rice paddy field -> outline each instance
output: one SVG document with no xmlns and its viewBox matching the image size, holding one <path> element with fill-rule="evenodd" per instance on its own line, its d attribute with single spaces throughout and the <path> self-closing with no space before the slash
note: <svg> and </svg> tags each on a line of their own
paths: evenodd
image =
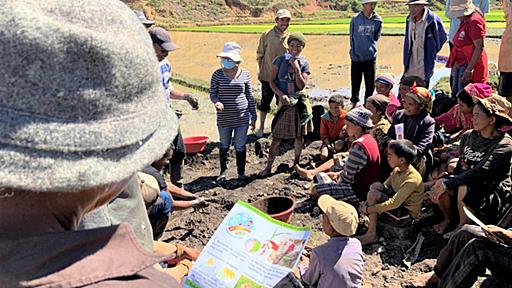
<svg viewBox="0 0 512 288">
<path fill-rule="evenodd" d="M 349 28 L 350 18 L 335 18 L 333 19 L 328 19 L 301 21 L 301 20 L 294 21 L 290 27 L 290 32 L 301 32 L 306 34 L 329 35 L 349 35 Z M 272 23 L 247 24 L 218 25 L 212 26 L 198 26 L 177 28 L 171 29 L 177 31 L 214 32 L 225 33 L 261 33 L 267 30 Z M 501 37 L 506 24 L 502 10 L 491 10 L 486 16 L 487 28 L 489 37 Z M 404 35 L 405 21 L 407 15 L 385 15 L 383 18 L 383 35 Z M 435 12 L 441 16 L 447 29 L 451 21 L 439 12 Z"/>
</svg>

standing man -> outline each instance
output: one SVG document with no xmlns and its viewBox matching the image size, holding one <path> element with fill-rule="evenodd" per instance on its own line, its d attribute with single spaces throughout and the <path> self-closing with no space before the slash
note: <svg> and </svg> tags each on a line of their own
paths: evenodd
<svg viewBox="0 0 512 288">
<path fill-rule="evenodd" d="M 362 0 L 363 10 L 352 18 L 350 24 L 350 45 L 352 96 L 351 98 L 352 108 L 356 106 L 359 101 L 359 95 L 361 82 L 363 75 L 365 82 L 365 100 L 373 94 L 375 87 L 375 67 L 377 52 L 377 42 L 380 37 L 382 28 L 382 18 L 374 11 L 377 4 L 377 0 Z"/>
<path fill-rule="evenodd" d="M 273 60 L 278 56 L 282 55 L 287 52 L 288 29 L 291 19 L 291 12 L 285 9 L 277 11 L 275 19 L 276 25 L 271 29 L 263 33 L 260 38 L 259 45 L 257 49 L 257 58 L 259 69 L 258 79 L 261 81 L 261 99 L 259 107 L 260 113 L 260 123 L 259 128 L 255 135 L 258 137 L 262 137 L 267 113 L 270 111 L 270 105 L 275 96 L 276 104 L 278 100 L 277 96 L 270 87 L 270 81 L 273 79 L 271 73 Z"/>
<path fill-rule="evenodd" d="M 498 68 L 500 72 L 500 78 L 498 92 L 499 95 L 507 98 L 510 102 L 512 99 L 512 58 L 509 54 L 512 48 L 512 5 L 511 0 L 502 0 L 500 2 L 505 15 L 506 23 L 506 27 L 501 40 L 499 56 L 498 61 Z"/>
<path fill-rule="evenodd" d="M 427 87 L 434 71 L 436 55 L 442 48 L 447 39 L 447 34 L 442 22 L 441 18 L 427 7 L 429 4 L 428 0 L 409 0 L 407 3 L 410 12 L 407 17 L 403 55 L 404 69 L 404 76 L 416 76 L 425 80 Z"/>
<path fill-rule="evenodd" d="M 154 27 L 149 32 L 153 43 L 153 47 L 160 65 L 161 75 L 161 82 L 164 89 L 167 106 L 170 107 L 171 103 L 171 99 L 187 101 L 194 110 L 199 109 L 198 100 L 193 95 L 174 89 L 170 79 L 171 73 L 171 66 L 167 58 L 168 53 L 179 48 L 176 44 L 172 42 L 168 32 L 164 29 L 160 27 Z M 181 132 L 178 129 L 178 134 L 173 142 L 175 149 L 170 162 L 170 166 L 171 182 L 178 187 L 182 187 L 182 171 L 183 161 L 186 155 L 185 153 L 185 149 Z M 181 116 L 181 112 L 177 111 L 178 117 Z"/>
</svg>

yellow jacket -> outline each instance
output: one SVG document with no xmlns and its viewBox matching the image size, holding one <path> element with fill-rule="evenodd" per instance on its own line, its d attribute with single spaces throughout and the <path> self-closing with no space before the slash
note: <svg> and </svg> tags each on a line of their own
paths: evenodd
<svg viewBox="0 0 512 288">
<path fill-rule="evenodd" d="M 271 73 L 272 63 L 275 58 L 283 54 L 287 51 L 287 46 L 288 30 L 282 33 L 275 27 L 272 28 L 263 33 L 262 32 L 257 50 L 257 59 L 259 67 L 258 79 L 262 81 L 271 82 Z"/>
</svg>

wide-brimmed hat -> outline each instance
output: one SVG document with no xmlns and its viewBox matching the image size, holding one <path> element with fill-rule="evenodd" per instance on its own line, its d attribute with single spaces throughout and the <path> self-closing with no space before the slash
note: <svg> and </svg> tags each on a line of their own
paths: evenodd
<svg viewBox="0 0 512 288">
<path fill-rule="evenodd" d="M 291 12 L 289 10 L 285 9 L 281 9 L 276 12 L 276 18 L 287 18 L 291 19 L 292 17 Z"/>
<path fill-rule="evenodd" d="M 433 99 L 431 94 L 429 90 L 423 87 L 417 87 L 415 82 L 411 88 L 410 92 L 406 93 L 406 96 L 410 97 L 415 101 L 421 105 L 424 105 L 425 108 L 424 108 L 426 112 L 431 113 L 432 111 L 433 103 Z"/>
<path fill-rule="evenodd" d="M 159 188 L 158 182 L 155 177 L 146 173 L 142 172 L 137 172 L 138 181 L 140 189 L 146 208 L 148 208 L 156 202 L 159 196 L 160 190 L 160 186 Z"/>
<path fill-rule="evenodd" d="M 7 1 L 0 5 L 2 40 L 0 75 L 0 141 L 0 187 L 42 192 L 75 192 L 121 182 L 162 156 L 177 132 L 177 119 L 166 105 L 157 58 L 146 31 L 126 5 L 117 1 L 86 0 L 67 1 L 63 0 L 26 0 L 22 1 Z"/>
<path fill-rule="evenodd" d="M 226 42 L 223 47 L 222 52 L 216 55 L 217 57 L 221 57 L 228 58 L 236 62 L 243 62 L 243 60 L 241 57 L 241 46 L 235 42 Z"/>
<path fill-rule="evenodd" d="M 172 41 L 168 31 L 161 27 L 153 27 L 149 32 L 151 38 L 153 42 L 153 43 L 157 44 L 163 48 L 164 49 L 170 52 L 175 50 L 179 48 L 179 46 L 177 45 Z"/>
<path fill-rule="evenodd" d="M 327 195 L 323 195 L 318 198 L 318 205 L 322 211 L 326 214 L 332 227 L 340 234 L 344 236 L 350 236 L 354 235 L 357 229 L 359 222 L 358 214 L 355 208 L 351 205 L 343 201 L 338 201 L 331 196 Z"/>
<path fill-rule="evenodd" d="M 345 119 L 359 126 L 366 128 L 371 128 L 374 126 L 372 120 L 371 121 L 372 112 L 369 110 L 363 107 L 356 107 L 348 112 L 346 115 Z"/>
<path fill-rule="evenodd" d="M 474 103 L 481 103 L 484 107 L 491 115 L 502 118 L 506 122 L 505 125 L 512 125 L 512 119 L 509 114 L 512 106 L 510 102 L 505 98 L 501 96 L 495 95 L 485 98 L 473 97 Z"/>
<path fill-rule="evenodd" d="M 148 19 L 145 14 L 142 10 L 133 10 L 134 13 L 142 24 L 147 25 L 152 25 L 156 22 Z"/>
<path fill-rule="evenodd" d="M 474 12 L 475 12 L 476 8 L 474 4 L 473 4 L 471 0 L 453 0 L 450 2 L 450 6 L 446 15 L 447 17 L 452 18 L 457 18 L 470 15 Z"/>
<path fill-rule="evenodd" d="M 430 4 L 428 0 L 408 0 L 406 4 L 407 5 L 428 5 Z"/>
</svg>

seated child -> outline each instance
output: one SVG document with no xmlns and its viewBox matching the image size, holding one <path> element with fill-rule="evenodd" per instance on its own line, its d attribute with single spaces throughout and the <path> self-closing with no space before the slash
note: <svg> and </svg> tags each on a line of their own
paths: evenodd
<svg viewBox="0 0 512 288">
<path fill-rule="evenodd" d="M 324 233 L 331 237 L 328 242 L 313 249 L 311 253 L 311 257 L 308 267 L 303 268 L 304 262 L 300 263 L 302 281 L 309 285 L 309 287 L 361 287 L 364 265 L 364 258 L 360 242 L 356 239 L 351 237 L 356 231 L 359 222 L 357 212 L 355 208 L 346 202 L 336 200 L 332 197 L 328 195 L 321 195 L 318 200 L 318 204 L 323 213 L 322 223 Z"/>
<path fill-rule="evenodd" d="M 335 94 L 330 97 L 328 101 L 329 105 L 329 109 L 326 113 L 321 116 L 320 131 L 320 136 L 322 141 L 321 152 L 321 157 L 322 161 L 328 160 L 329 155 L 334 154 L 342 150 L 345 141 L 342 139 L 340 139 L 340 133 L 344 125 L 345 120 L 346 112 L 343 108 L 343 96 L 339 94 Z"/>
<path fill-rule="evenodd" d="M 419 87 L 413 83 L 408 92 L 402 94 L 402 99 L 403 109 L 396 112 L 392 120 L 392 126 L 388 131 L 388 139 L 393 140 L 406 139 L 411 141 L 416 148 L 417 154 L 415 161 L 412 163 L 418 172 L 427 180 L 433 165 L 432 146 L 435 130 L 435 121 L 430 115 L 432 108 L 432 97 L 429 91 L 425 88 Z"/>
<path fill-rule="evenodd" d="M 408 140 L 394 140 L 389 143 L 387 157 L 389 165 L 394 169 L 390 176 L 383 184 L 378 182 L 371 185 L 370 190 L 367 196 L 367 206 L 362 206 L 358 209 L 361 213 L 369 215 L 369 224 L 368 231 L 363 235 L 358 238 L 363 245 L 374 243 L 378 239 L 376 231 L 377 223 L 377 213 L 385 213 L 391 219 L 399 221 L 403 224 L 411 224 L 413 219 L 418 219 L 420 212 L 422 203 L 424 199 L 424 192 L 422 178 L 418 171 L 411 164 L 416 156 L 416 147 Z"/>
<path fill-rule="evenodd" d="M 483 83 L 470 83 L 457 94 L 457 104 L 447 112 L 435 118 L 436 124 L 443 127 L 446 133 L 453 134 L 450 138 L 451 142 L 458 139 L 464 132 L 473 128 L 472 115 L 474 104 L 473 97 L 482 98 L 480 99 L 486 98 L 492 95 L 493 91 L 492 87 L 490 85 Z"/>
<path fill-rule="evenodd" d="M 379 75 L 378 75 L 375 81 L 376 94 L 380 94 L 385 96 L 389 98 L 389 104 L 386 110 L 386 114 L 390 121 L 394 114 L 401 106 L 400 102 L 396 96 L 392 91 L 395 84 L 395 75 L 391 73 L 384 73 Z"/>
</svg>

